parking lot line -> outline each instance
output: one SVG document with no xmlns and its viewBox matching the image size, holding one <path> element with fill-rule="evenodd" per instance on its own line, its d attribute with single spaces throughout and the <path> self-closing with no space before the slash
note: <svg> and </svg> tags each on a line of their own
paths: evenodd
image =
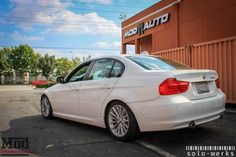
<svg viewBox="0 0 236 157">
<path fill-rule="evenodd" d="M 136 144 L 137 143 L 148 149 L 149 149 L 159 154 L 164 156 L 165 157 L 176 157 L 176 156 L 168 152 L 167 152 L 164 150 L 158 147 L 147 143 L 139 140 L 136 140 Z"/>
</svg>

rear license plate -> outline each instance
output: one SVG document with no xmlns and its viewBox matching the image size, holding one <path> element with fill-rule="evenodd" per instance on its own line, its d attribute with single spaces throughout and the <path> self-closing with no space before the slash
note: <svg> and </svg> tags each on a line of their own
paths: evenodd
<svg viewBox="0 0 236 157">
<path fill-rule="evenodd" d="M 209 88 L 207 84 L 208 83 L 202 82 L 201 83 L 197 83 L 196 86 L 198 94 L 208 93 L 209 92 Z"/>
</svg>

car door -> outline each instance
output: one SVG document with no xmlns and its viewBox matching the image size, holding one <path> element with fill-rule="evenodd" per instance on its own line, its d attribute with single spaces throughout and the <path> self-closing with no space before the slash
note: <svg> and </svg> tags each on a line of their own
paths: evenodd
<svg viewBox="0 0 236 157">
<path fill-rule="evenodd" d="M 103 59 L 99 59 L 95 61 L 87 76 L 87 80 L 82 82 L 81 83 L 79 89 L 80 90 L 79 95 L 79 100 L 81 115 L 88 117 L 99 117 L 102 105 L 106 97 L 109 95 L 124 69 L 124 65 L 120 62 L 119 62 L 114 59 L 107 58 Z"/>
<path fill-rule="evenodd" d="M 58 87 L 59 87 L 56 91 L 55 89 L 54 96 L 55 100 L 54 101 L 54 112 L 61 114 L 73 116 L 74 115 L 79 115 L 79 101 L 78 103 L 79 95 L 79 87 L 81 83 L 81 81 L 83 81 L 87 71 L 91 62 L 89 62 L 81 65 L 70 73 L 65 79 L 64 83 L 59 84 Z"/>
</svg>

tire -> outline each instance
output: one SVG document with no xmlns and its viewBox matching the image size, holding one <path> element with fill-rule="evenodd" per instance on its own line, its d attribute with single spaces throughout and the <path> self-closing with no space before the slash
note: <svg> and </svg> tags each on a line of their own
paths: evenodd
<svg viewBox="0 0 236 157">
<path fill-rule="evenodd" d="M 139 134 L 139 128 L 136 120 L 132 112 L 127 105 L 122 102 L 118 101 L 113 101 L 109 106 L 106 112 L 105 118 L 106 126 L 113 138 L 120 141 L 130 141 L 135 139 Z"/>
<path fill-rule="evenodd" d="M 48 100 L 47 96 L 43 95 L 41 98 L 41 104 L 40 102 L 42 116 L 46 119 L 50 119 L 53 118 L 52 109 L 49 99 Z"/>
</svg>

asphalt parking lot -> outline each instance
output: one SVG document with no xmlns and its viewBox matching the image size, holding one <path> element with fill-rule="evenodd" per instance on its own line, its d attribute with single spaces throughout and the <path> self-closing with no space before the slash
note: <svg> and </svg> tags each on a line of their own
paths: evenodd
<svg viewBox="0 0 236 157">
<path fill-rule="evenodd" d="M 113 140 L 105 129 L 95 127 L 83 124 L 73 122 L 57 118 L 50 120 L 46 120 L 41 117 L 39 105 L 40 94 L 42 93 L 42 89 L 34 89 L 30 86 L 0 86 L 0 136 L 5 138 L 10 137 L 27 137 L 29 140 L 29 148 L 30 156 L 111 156 L 149 156 L 178 156 L 182 157 L 187 156 L 186 146 L 213 146 L 217 145 L 226 146 L 236 146 L 236 114 L 232 108 L 229 112 L 225 112 L 223 120 L 218 120 L 205 124 L 199 126 L 193 130 L 185 129 L 170 131 L 154 132 L 142 133 L 136 141 L 125 143 Z"/>
</svg>

